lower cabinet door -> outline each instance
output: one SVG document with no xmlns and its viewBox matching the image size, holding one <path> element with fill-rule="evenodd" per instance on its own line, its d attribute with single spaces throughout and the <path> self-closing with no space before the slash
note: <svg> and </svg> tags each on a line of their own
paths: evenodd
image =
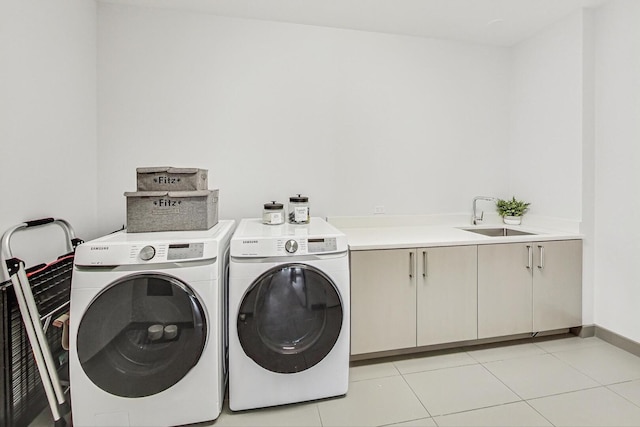
<svg viewBox="0 0 640 427">
<path fill-rule="evenodd" d="M 582 240 L 568 240 L 566 241 L 557 241 L 537 242 L 534 246 L 533 287 L 533 331 L 536 332 L 568 328 L 582 325 Z"/>
<path fill-rule="evenodd" d="M 477 339 L 477 246 L 459 246 L 457 247 L 440 247 L 418 249 L 417 257 L 417 345 L 421 346 Z"/>
<path fill-rule="evenodd" d="M 408 249 L 389 250 L 351 251 L 351 355 L 416 347 L 416 251 Z"/>
<path fill-rule="evenodd" d="M 478 339 L 532 332 L 532 293 L 533 243 L 513 243 L 505 244 L 478 245 Z"/>
</svg>

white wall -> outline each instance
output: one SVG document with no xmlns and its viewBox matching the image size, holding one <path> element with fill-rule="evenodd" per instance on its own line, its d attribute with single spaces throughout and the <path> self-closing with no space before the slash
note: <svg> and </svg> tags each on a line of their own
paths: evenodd
<svg viewBox="0 0 640 427">
<path fill-rule="evenodd" d="M 593 97 L 588 95 L 593 85 L 591 48 L 593 43 L 592 38 L 591 11 L 583 10 L 568 16 L 513 47 L 512 103 L 510 124 L 509 169 L 510 194 L 531 202 L 530 214 L 564 219 L 581 223 L 581 231 L 584 235 L 583 294 L 583 324 L 594 323 L 594 290 L 593 267 L 595 250 L 592 214 L 593 204 L 593 163 L 589 161 L 593 156 L 593 114 Z"/>
<path fill-rule="evenodd" d="M 98 202 L 102 232 L 121 226 L 126 216 L 123 191 L 134 190 L 136 166 L 167 165 L 209 168 L 211 187 L 221 188 L 220 213 L 224 219 L 261 215 L 262 203 L 272 200 L 284 201 L 298 191 L 310 196 L 312 215 L 371 215 L 374 205 L 384 205 L 388 214 L 467 212 L 473 195 L 506 192 L 505 170 L 495 166 L 507 161 L 509 50 L 444 41 L 289 24 L 225 18 L 210 15 L 103 4 L 99 6 L 99 87 Z"/>
<path fill-rule="evenodd" d="M 0 178 L 3 200 L 0 204 L 0 232 L 26 220 L 50 216 L 64 218 L 71 222 L 80 237 L 91 236 L 96 218 L 96 9 L 94 2 L 85 0 L 3 0 L 0 4 L 0 138 L 2 145 L 2 164 L 0 168 Z M 49 231 L 18 235 L 12 243 L 14 254 L 23 257 L 28 264 L 51 259 L 52 253 L 59 256 L 58 243 L 64 240 L 61 232 L 56 227 Z M 53 239 L 52 246 L 47 246 L 47 239 Z"/>
<path fill-rule="evenodd" d="M 510 121 L 509 170 L 510 192 L 523 199 L 532 202 L 529 213 L 579 221 L 581 217 L 582 147 L 582 47 L 583 41 L 582 22 L 582 12 L 575 13 L 540 32 L 513 48 L 512 108 Z"/>
<path fill-rule="evenodd" d="M 595 26 L 594 19 L 595 13 L 593 9 L 584 9 L 583 14 L 583 22 L 582 26 L 583 34 L 582 57 L 583 66 L 582 71 L 582 196 L 581 204 L 582 208 L 582 220 L 580 224 L 580 232 L 584 235 L 583 244 L 583 325 L 591 325 L 595 323 L 595 270 L 596 260 L 595 207 L 595 73 Z"/>
<path fill-rule="evenodd" d="M 595 69 L 596 121 L 596 153 L 595 210 L 596 232 L 595 305 L 595 323 L 640 343 L 640 270 L 638 266 L 640 259 L 640 228 L 637 223 L 640 216 L 640 171 L 640 82 L 640 2 L 613 0 L 599 9 L 595 19 L 596 29 Z"/>
</svg>

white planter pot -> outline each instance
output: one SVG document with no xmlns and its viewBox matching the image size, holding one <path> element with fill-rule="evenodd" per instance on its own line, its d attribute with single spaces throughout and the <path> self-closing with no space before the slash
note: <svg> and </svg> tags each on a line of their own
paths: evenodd
<svg viewBox="0 0 640 427">
<path fill-rule="evenodd" d="M 508 225 L 520 225 L 522 221 L 522 216 L 504 216 L 503 218 L 503 222 Z"/>
</svg>

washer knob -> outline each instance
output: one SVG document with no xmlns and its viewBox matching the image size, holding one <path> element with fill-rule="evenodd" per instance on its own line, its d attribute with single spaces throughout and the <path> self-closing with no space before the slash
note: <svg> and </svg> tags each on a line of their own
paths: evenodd
<svg viewBox="0 0 640 427">
<path fill-rule="evenodd" d="M 152 246 L 146 246 L 141 249 L 139 253 L 139 257 L 144 261 L 148 261 L 152 259 L 155 256 L 156 252 L 155 248 Z"/>
<path fill-rule="evenodd" d="M 298 243 L 294 240 L 288 240 L 285 244 L 285 250 L 289 253 L 294 253 L 297 251 L 298 247 Z"/>
</svg>

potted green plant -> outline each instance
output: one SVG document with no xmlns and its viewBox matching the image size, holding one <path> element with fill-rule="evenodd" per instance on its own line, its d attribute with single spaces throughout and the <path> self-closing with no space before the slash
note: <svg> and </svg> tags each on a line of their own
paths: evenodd
<svg viewBox="0 0 640 427">
<path fill-rule="evenodd" d="M 514 195 L 511 200 L 498 199 L 496 202 L 497 211 L 502 218 L 505 224 L 516 225 L 521 225 L 522 217 L 529 207 L 530 203 L 519 200 L 517 200 Z"/>
</svg>

